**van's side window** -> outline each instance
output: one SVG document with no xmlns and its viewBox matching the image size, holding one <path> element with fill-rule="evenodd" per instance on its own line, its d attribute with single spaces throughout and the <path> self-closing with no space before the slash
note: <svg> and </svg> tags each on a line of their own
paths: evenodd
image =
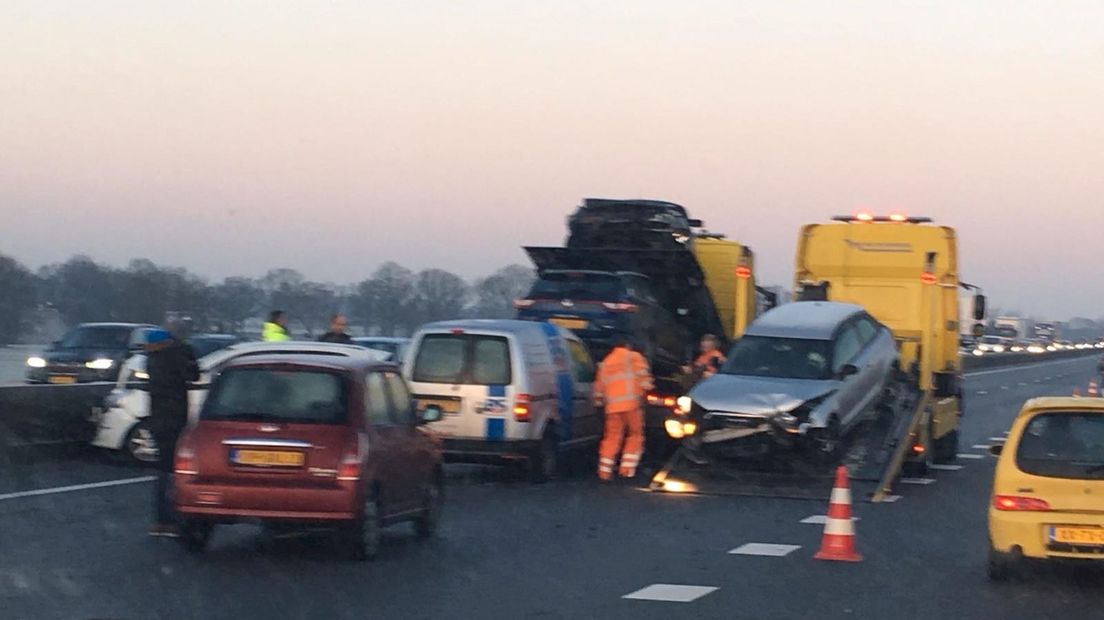
<svg viewBox="0 0 1104 620">
<path fill-rule="evenodd" d="M 862 343 L 854 326 L 850 325 L 843 329 L 837 338 L 833 362 L 833 371 L 837 373 L 841 370 L 843 366 L 853 361 L 863 347 Z"/>
<path fill-rule="evenodd" d="M 416 416 L 411 396 L 403 379 L 397 373 L 387 372 L 385 376 L 392 403 L 392 416 L 391 421 L 396 424 L 410 425 L 416 423 Z"/>
<path fill-rule="evenodd" d="M 572 359 L 575 376 L 575 381 L 582 383 L 592 383 L 595 379 L 595 369 L 594 364 L 586 348 L 582 343 L 572 340 L 568 340 L 568 347 L 570 355 Z"/>
<path fill-rule="evenodd" d="M 390 407 L 388 400 L 384 378 L 379 372 L 372 372 L 367 375 L 366 380 L 365 408 L 368 422 L 374 425 L 386 425 L 391 424 Z"/>
</svg>

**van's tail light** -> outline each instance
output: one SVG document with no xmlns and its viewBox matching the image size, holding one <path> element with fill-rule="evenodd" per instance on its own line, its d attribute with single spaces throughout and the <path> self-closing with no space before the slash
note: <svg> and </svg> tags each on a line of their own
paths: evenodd
<svg viewBox="0 0 1104 620">
<path fill-rule="evenodd" d="M 526 394 L 518 394 L 515 398 L 515 403 L 513 409 L 513 413 L 516 421 L 523 422 L 530 422 L 530 397 Z"/>
<path fill-rule="evenodd" d="M 367 449 L 366 442 L 363 435 L 358 433 L 349 443 L 343 453 L 338 469 L 337 480 L 342 481 L 356 481 L 360 479 L 362 458 Z"/>
<path fill-rule="evenodd" d="M 1003 511 L 1047 511 L 1051 510 L 1049 503 L 1044 500 L 1036 498 L 1022 496 L 1004 495 L 995 495 L 992 504 L 995 509 Z"/>
<path fill-rule="evenodd" d="M 604 302 L 602 305 L 608 310 L 615 312 L 623 312 L 630 313 L 637 312 L 638 308 L 636 304 L 629 303 L 609 302 Z"/>
<path fill-rule="evenodd" d="M 180 475 L 198 475 L 198 469 L 196 459 L 196 454 L 193 446 L 187 435 L 183 435 L 179 441 L 174 456 L 174 473 Z"/>
<path fill-rule="evenodd" d="M 515 299 L 513 303 L 515 309 L 521 309 L 528 308 L 536 304 L 536 300 L 532 299 Z"/>
</svg>

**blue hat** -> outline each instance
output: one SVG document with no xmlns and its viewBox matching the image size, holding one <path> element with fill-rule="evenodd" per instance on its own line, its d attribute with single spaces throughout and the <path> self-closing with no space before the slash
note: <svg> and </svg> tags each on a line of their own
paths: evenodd
<svg viewBox="0 0 1104 620">
<path fill-rule="evenodd" d="M 147 335 L 147 344 L 155 344 L 165 342 L 171 339 L 171 335 L 168 331 L 161 329 L 156 329 L 148 331 Z"/>
</svg>

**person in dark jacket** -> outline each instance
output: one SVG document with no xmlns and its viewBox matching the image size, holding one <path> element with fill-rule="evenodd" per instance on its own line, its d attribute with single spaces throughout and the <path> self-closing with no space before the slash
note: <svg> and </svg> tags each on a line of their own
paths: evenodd
<svg viewBox="0 0 1104 620">
<path fill-rule="evenodd" d="M 172 503 L 173 467 L 177 441 L 188 421 L 188 386 L 199 379 L 198 363 L 193 349 L 167 331 L 158 329 L 149 333 L 146 346 L 147 356 L 148 389 L 150 398 L 150 425 L 159 451 L 158 474 L 154 495 L 154 512 L 155 522 L 149 533 L 154 536 L 175 536 L 179 534 Z"/>
<path fill-rule="evenodd" d="M 332 316 L 331 319 L 329 330 L 319 338 L 319 342 L 325 342 L 345 344 L 353 344 L 353 339 L 346 333 L 347 321 L 345 315 L 339 313 Z"/>
</svg>

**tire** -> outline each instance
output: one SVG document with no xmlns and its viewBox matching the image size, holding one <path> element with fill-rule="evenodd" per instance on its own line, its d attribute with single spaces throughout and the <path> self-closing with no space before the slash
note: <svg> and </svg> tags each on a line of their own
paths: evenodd
<svg viewBox="0 0 1104 620">
<path fill-rule="evenodd" d="M 839 420 L 834 415 L 830 418 L 827 427 L 814 429 L 810 433 L 810 446 L 814 462 L 821 465 L 828 465 L 836 463 L 840 458 L 842 443 Z"/>
<path fill-rule="evenodd" d="M 1018 563 L 1012 554 L 1000 552 L 990 548 L 988 553 L 987 574 L 990 581 L 997 582 L 1004 582 L 1008 581 L 1015 576 L 1018 571 Z"/>
<path fill-rule="evenodd" d="M 128 458 L 135 463 L 146 466 L 150 466 L 157 463 L 159 459 L 158 446 L 148 417 L 137 422 L 128 432 L 123 443 L 123 449 Z"/>
<path fill-rule="evenodd" d="M 179 541 L 186 551 L 197 554 L 203 552 L 208 545 L 212 536 L 216 524 L 210 522 L 197 520 L 184 520 L 180 525 L 180 534 Z"/>
<path fill-rule="evenodd" d="M 940 464 L 951 463 L 957 460 L 957 456 L 959 447 L 959 431 L 957 429 L 933 441 L 933 461 Z"/>
<path fill-rule="evenodd" d="M 351 558 L 358 561 L 368 561 L 375 560 L 380 552 L 382 536 L 382 512 L 377 493 L 372 493 L 365 500 L 361 516 L 353 524 L 349 526 L 343 537 L 344 544 L 347 548 Z"/>
<path fill-rule="evenodd" d="M 529 480 L 535 484 L 543 483 L 554 477 L 558 469 L 558 444 L 559 440 L 554 426 L 548 425 L 537 448 L 528 458 L 528 468 Z"/>
<path fill-rule="evenodd" d="M 421 539 L 428 539 L 436 534 L 443 510 L 444 494 L 443 476 L 438 471 L 424 490 L 424 505 L 422 513 L 414 520 L 414 527 L 417 537 Z"/>
</svg>

